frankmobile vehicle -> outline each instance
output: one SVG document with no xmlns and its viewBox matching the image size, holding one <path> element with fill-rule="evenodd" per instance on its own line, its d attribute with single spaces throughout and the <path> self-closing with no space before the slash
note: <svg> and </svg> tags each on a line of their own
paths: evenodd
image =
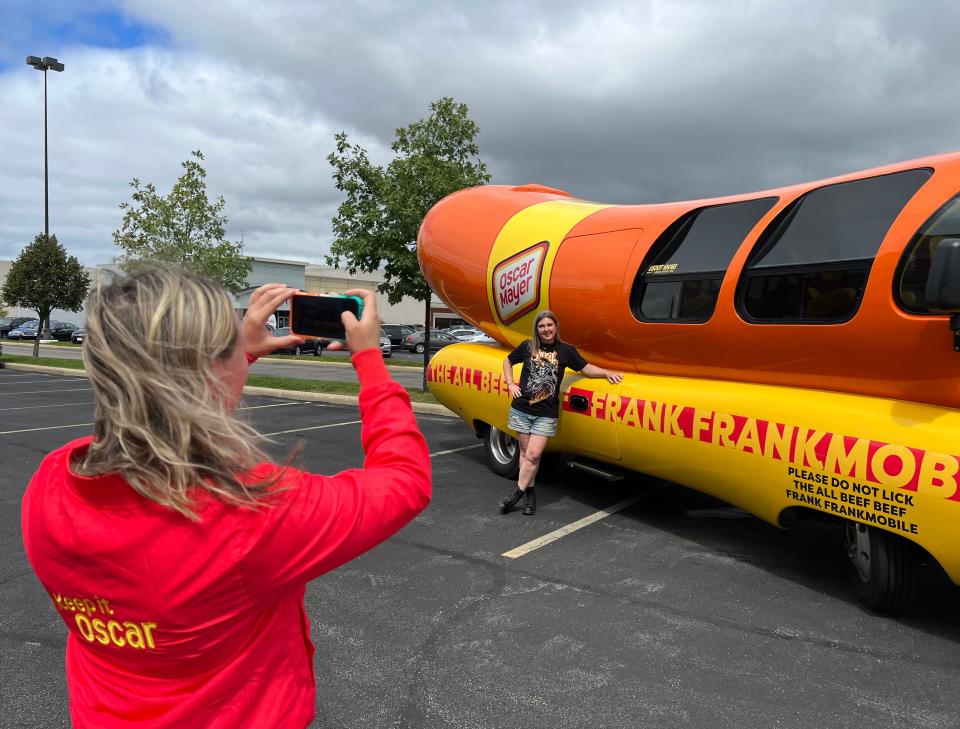
<svg viewBox="0 0 960 729">
<path fill-rule="evenodd" d="M 577 347 L 590 362 L 627 373 L 619 385 L 567 373 L 557 434 L 548 447 L 568 454 L 573 465 L 641 471 L 715 496 L 780 527 L 811 516 L 840 522 L 858 596 L 874 610 L 899 610 L 910 597 L 914 558 L 921 548 L 936 560 L 955 584 L 960 580 L 960 153 L 912 161 L 811 183 L 722 198 L 649 205 L 607 205 L 577 200 L 561 191 L 536 185 L 478 187 L 442 199 L 423 221 L 418 240 L 419 262 L 432 289 L 459 315 L 497 340 L 498 344 L 455 344 L 441 349 L 428 368 L 433 395 L 475 428 L 494 471 L 511 477 L 517 470 L 518 452 L 506 423 L 509 397 L 501 366 L 508 351 L 531 335 L 534 314 L 548 307 L 557 313 L 564 339 Z"/>
</svg>

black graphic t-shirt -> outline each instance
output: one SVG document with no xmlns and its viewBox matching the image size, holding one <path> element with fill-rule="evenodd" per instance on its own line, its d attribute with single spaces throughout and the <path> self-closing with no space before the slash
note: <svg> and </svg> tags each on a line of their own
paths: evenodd
<svg viewBox="0 0 960 729">
<path fill-rule="evenodd" d="M 508 355 L 509 360 L 513 365 L 523 362 L 519 384 L 521 396 L 513 400 L 512 406 L 518 410 L 532 415 L 556 418 L 559 413 L 559 394 L 566 367 L 579 371 L 588 364 L 574 347 L 568 344 L 561 342 L 541 347 L 536 356 L 530 356 L 531 340 L 526 340 Z"/>
</svg>

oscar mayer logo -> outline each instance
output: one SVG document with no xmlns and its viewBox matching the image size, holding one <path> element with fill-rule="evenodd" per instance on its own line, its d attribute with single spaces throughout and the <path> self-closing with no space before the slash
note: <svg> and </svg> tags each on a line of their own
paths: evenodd
<svg viewBox="0 0 960 729">
<path fill-rule="evenodd" d="M 541 275 L 549 242 L 543 241 L 515 254 L 497 265 L 494 269 L 492 279 L 493 293 L 498 316 L 504 324 L 509 324 L 538 306 L 540 298 L 540 287 Z"/>
</svg>

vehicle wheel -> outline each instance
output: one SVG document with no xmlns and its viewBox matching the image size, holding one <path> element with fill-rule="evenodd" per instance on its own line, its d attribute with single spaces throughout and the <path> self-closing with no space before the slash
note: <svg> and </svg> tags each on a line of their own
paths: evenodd
<svg viewBox="0 0 960 729">
<path fill-rule="evenodd" d="M 314 353 L 313 351 L 314 356 L 321 356 L 322 354 L 322 347 L 320 343 L 317 343 L 314 348 Z"/>
<path fill-rule="evenodd" d="M 415 345 L 414 349 L 417 354 L 423 354 L 425 348 L 423 344 L 421 343 L 416 345 Z"/>
<path fill-rule="evenodd" d="M 294 355 L 296 356 L 300 356 L 301 354 L 301 347 L 298 345 L 294 347 Z"/>
<path fill-rule="evenodd" d="M 908 541 L 886 531 L 855 522 L 847 522 L 843 528 L 844 541 L 850 564 L 850 570 L 855 589 L 860 600 L 870 609 L 880 612 L 896 612 L 907 606 L 911 597 L 914 571 Z"/>
<path fill-rule="evenodd" d="M 487 464 L 491 471 L 500 476 L 510 479 L 516 479 L 519 473 L 520 449 L 518 441 L 508 434 L 490 425 L 486 430 L 484 436 L 484 446 L 487 459 Z"/>
</svg>

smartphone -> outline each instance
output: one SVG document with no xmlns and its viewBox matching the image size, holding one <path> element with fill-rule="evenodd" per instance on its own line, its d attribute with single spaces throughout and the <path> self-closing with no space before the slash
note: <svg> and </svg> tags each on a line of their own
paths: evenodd
<svg viewBox="0 0 960 729">
<path fill-rule="evenodd" d="M 351 311 L 358 320 L 362 316 L 363 302 L 359 297 L 343 295 L 326 295 L 302 293 L 292 295 L 290 303 L 291 333 L 302 336 L 344 340 L 346 335 L 340 316 L 343 311 Z"/>
</svg>

